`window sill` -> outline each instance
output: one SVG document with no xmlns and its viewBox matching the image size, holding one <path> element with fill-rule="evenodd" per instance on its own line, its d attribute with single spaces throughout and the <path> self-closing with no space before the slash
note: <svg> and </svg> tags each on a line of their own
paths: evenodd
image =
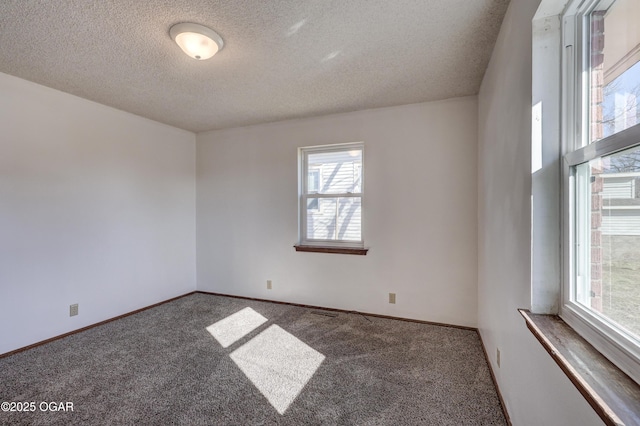
<svg viewBox="0 0 640 426">
<path fill-rule="evenodd" d="M 366 255 L 369 249 L 363 248 L 351 248 L 319 246 L 315 246 L 295 245 L 296 251 L 301 252 L 331 253 L 336 254 L 362 255 Z"/>
<path fill-rule="evenodd" d="M 580 336 L 559 317 L 555 315 L 548 315 L 532 314 L 527 310 L 519 309 L 529 329 L 596 412 L 606 425 L 640 425 L 640 386 L 608 360 Z"/>
</svg>

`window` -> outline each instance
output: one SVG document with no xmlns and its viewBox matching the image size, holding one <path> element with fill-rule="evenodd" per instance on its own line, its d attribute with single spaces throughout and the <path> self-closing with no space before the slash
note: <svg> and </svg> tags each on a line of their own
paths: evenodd
<svg viewBox="0 0 640 426">
<path fill-rule="evenodd" d="M 640 29 L 638 22 L 640 3 L 636 0 L 574 0 L 564 18 L 565 55 L 564 62 L 565 158 L 565 235 L 568 241 L 565 250 L 566 268 L 561 315 L 568 323 L 635 380 L 640 383 Z"/>
<path fill-rule="evenodd" d="M 362 229 L 363 170 L 363 143 L 352 143 L 314 147 L 300 148 L 300 246 L 313 246 L 363 248 Z"/>
</svg>

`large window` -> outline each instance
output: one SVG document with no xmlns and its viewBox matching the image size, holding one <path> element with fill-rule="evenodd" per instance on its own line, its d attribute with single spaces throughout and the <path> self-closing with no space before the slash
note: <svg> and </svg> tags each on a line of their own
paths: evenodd
<svg viewBox="0 0 640 426">
<path fill-rule="evenodd" d="M 567 270 L 562 315 L 565 320 L 635 380 L 640 382 L 640 27 L 640 0 L 577 0 L 572 2 L 565 17 L 565 78 L 565 192 L 567 210 L 565 214 Z"/>
<path fill-rule="evenodd" d="M 363 143 L 351 143 L 316 147 L 300 148 L 300 245 L 310 246 L 349 247 L 359 248 L 363 247 L 362 230 L 363 167 Z"/>
</svg>

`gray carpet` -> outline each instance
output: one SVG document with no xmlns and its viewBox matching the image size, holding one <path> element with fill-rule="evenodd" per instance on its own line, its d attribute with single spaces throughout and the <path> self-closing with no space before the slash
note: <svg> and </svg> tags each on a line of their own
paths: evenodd
<svg viewBox="0 0 640 426">
<path fill-rule="evenodd" d="M 335 317 L 314 314 L 314 309 L 202 294 L 194 294 L 142 312 L 0 360 L 0 401 L 35 402 L 36 412 L 0 412 L 0 424 L 81 424 L 85 425 L 154 424 L 217 425 L 311 424 L 384 425 L 502 425 L 506 424 L 477 333 L 473 331 L 342 313 Z M 43 402 L 73 402 L 73 412 L 40 411 Z M 256 327 L 247 334 L 245 328 Z"/>
</svg>

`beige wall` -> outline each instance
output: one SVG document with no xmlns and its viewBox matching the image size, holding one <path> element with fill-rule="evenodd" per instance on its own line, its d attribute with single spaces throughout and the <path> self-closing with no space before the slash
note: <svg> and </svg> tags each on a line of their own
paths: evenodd
<svg viewBox="0 0 640 426">
<path fill-rule="evenodd" d="M 601 420 L 527 328 L 517 308 L 531 308 L 531 200 L 532 188 L 531 165 L 532 69 L 532 21 L 539 2 L 527 0 L 512 0 L 507 13 L 479 94 L 479 124 L 478 227 L 479 233 L 478 320 L 480 333 L 487 349 L 495 375 L 514 425 L 600 425 Z M 501 350 L 501 366 L 496 363 L 496 348 Z"/>
<path fill-rule="evenodd" d="M 4 74 L 0 75 L 0 231 L 0 349 L 3 353 L 195 290 L 195 135 Z M 69 317 L 69 305 L 79 303 L 79 316 Z"/>
<path fill-rule="evenodd" d="M 387 108 L 204 133 L 197 136 L 198 289 L 209 291 L 382 314 L 475 327 L 477 318 L 476 267 L 476 166 L 477 102 L 475 96 L 444 101 Z M 297 147 L 363 141 L 365 146 L 364 167 L 363 233 L 366 246 L 371 248 L 367 256 L 356 256 L 295 252 L 293 246 L 298 239 Z M 388 292 L 397 292 L 397 304 L 388 304 Z M 266 290 L 266 280 L 273 280 L 273 290 Z"/>
</svg>

